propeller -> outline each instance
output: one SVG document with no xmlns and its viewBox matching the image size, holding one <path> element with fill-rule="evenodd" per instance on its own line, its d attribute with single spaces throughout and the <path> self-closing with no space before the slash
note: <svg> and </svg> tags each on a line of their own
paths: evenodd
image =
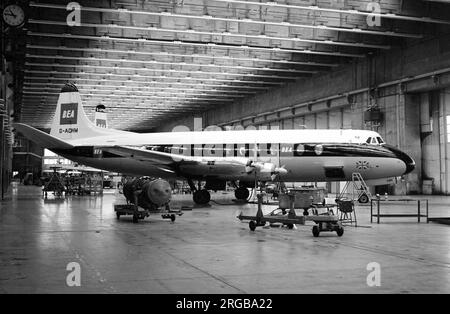
<svg viewBox="0 0 450 314">
<path fill-rule="evenodd" d="M 281 175 L 285 175 L 289 172 L 288 171 L 285 167 L 285 165 L 283 165 L 283 166 L 275 168 L 271 177 L 272 179 L 272 181 L 274 181 Z"/>
<path fill-rule="evenodd" d="M 269 179 L 273 181 L 280 175 L 284 175 L 288 173 L 288 171 L 285 167 L 284 165 L 280 167 L 278 167 L 274 164 L 272 163 L 256 162 L 249 160 L 246 165 L 245 170 L 248 174 L 255 172 L 255 176 L 256 175 L 261 179 Z"/>
</svg>

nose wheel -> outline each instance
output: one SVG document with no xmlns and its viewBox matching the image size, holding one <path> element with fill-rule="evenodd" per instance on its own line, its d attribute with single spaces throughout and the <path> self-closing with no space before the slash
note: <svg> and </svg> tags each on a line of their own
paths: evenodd
<svg viewBox="0 0 450 314">
<path fill-rule="evenodd" d="M 250 194 L 248 189 L 244 187 L 240 187 L 235 190 L 235 195 L 236 199 L 241 200 L 247 200 Z"/>
</svg>

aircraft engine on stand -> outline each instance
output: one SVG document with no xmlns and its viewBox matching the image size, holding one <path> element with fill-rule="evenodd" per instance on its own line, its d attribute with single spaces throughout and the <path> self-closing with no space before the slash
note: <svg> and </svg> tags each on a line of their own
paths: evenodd
<svg viewBox="0 0 450 314">
<path fill-rule="evenodd" d="M 148 210 L 156 210 L 161 207 L 169 203 L 171 199 L 172 194 L 172 190 L 170 184 L 166 180 L 158 179 L 149 179 L 139 178 L 126 182 L 123 187 L 123 193 L 129 203 L 132 203 L 141 207 Z"/>
</svg>

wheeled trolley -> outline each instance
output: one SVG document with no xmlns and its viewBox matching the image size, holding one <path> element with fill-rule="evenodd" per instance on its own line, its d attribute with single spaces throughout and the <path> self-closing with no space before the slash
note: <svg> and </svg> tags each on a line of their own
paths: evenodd
<svg viewBox="0 0 450 314">
<path fill-rule="evenodd" d="M 293 229 L 294 225 L 299 224 L 305 225 L 305 221 L 312 221 L 317 224 L 312 229 L 313 236 L 318 237 L 321 232 L 336 232 L 338 236 L 342 236 L 344 233 L 344 229 L 337 216 L 330 211 L 321 215 L 297 216 L 293 207 L 293 197 L 291 194 L 291 203 L 289 213 L 286 215 L 264 215 L 262 211 L 262 195 L 258 194 L 258 210 L 256 216 L 246 216 L 241 213 L 237 218 L 242 221 L 245 220 L 249 220 L 249 229 L 253 232 L 258 227 L 265 226 L 266 222 L 273 223 L 281 223 L 285 225 L 290 229 Z"/>
<path fill-rule="evenodd" d="M 306 220 L 312 221 L 317 224 L 312 228 L 312 233 L 314 237 L 318 237 L 320 234 L 320 232 L 336 232 L 340 238 L 344 233 L 344 229 L 342 225 L 337 216 L 333 215 L 329 215 L 325 214 L 326 215 L 315 215 L 306 217 Z"/>
<path fill-rule="evenodd" d="M 257 195 L 258 201 L 258 210 L 256 216 L 246 216 L 241 213 L 237 218 L 242 221 L 245 220 L 249 220 L 249 227 L 252 232 L 257 228 L 255 227 L 264 226 L 267 222 L 272 223 L 281 223 L 285 225 L 290 229 L 294 229 L 293 228 L 295 224 L 304 224 L 305 218 L 302 216 L 297 216 L 294 209 L 292 207 L 287 215 L 264 215 L 262 211 L 262 205 L 263 197 L 262 193 Z"/>
<path fill-rule="evenodd" d="M 126 204 L 122 205 L 114 205 L 114 210 L 116 213 L 117 220 L 122 216 L 127 216 L 133 215 L 133 222 L 136 223 L 140 220 L 150 216 L 150 213 L 155 213 L 155 211 L 145 210 L 146 209 L 140 210 L 138 206 L 133 204 Z M 184 213 L 180 210 L 171 210 L 170 208 L 166 208 L 166 210 L 160 216 L 164 219 L 170 219 L 173 223 L 176 219 L 176 216 L 180 216 Z"/>
</svg>

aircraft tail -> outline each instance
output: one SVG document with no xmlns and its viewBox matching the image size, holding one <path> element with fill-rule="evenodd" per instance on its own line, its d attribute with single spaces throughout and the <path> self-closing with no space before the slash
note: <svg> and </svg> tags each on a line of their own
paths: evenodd
<svg viewBox="0 0 450 314">
<path fill-rule="evenodd" d="M 106 109 L 104 105 L 99 105 L 96 107 L 94 119 L 95 121 L 95 125 L 98 127 L 104 128 L 108 128 L 107 114 L 105 111 Z"/>
<path fill-rule="evenodd" d="M 58 100 L 56 110 L 51 127 L 50 135 L 23 123 L 14 123 L 13 125 L 16 130 L 20 132 L 28 138 L 44 148 L 72 149 L 74 146 L 70 140 L 74 140 L 99 136 L 111 135 L 130 134 L 131 132 L 110 129 L 106 129 L 106 121 L 99 126 L 94 125 L 87 117 L 83 109 L 80 95 L 77 88 L 74 84 L 66 84 L 62 89 Z"/>
<path fill-rule="evenodd" d="M 122 133 L 122 131 L 103 128 L 95 125 L 88 119 L 84 111 L 79 91 L 74 84 L 66 84 L 62 89 L 58 100 L 56 110 L 51 127 L 50 135 L 63 140 L 70 140 Z"/>
</svg>

